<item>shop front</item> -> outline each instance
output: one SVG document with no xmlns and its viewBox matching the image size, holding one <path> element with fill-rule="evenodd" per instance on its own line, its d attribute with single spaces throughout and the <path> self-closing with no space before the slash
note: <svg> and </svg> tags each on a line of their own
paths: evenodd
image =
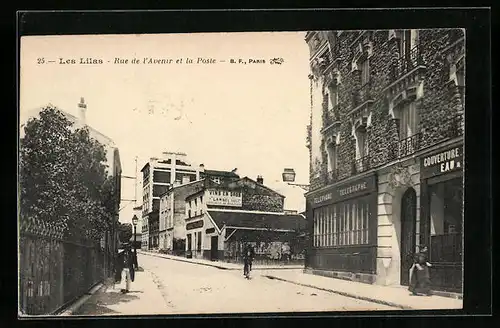
<svg viewBox="0 0 500 328">
<path fill-rule="evenodd" d="M 317 192 L 312 192 L 307 195 L 307 215 L 309 230 L 312 237 L 308 249 L 306 263 L 306 269 L 316 274 L 371 283 L 376 279 L 377 233 L 377 181 L 375 173 L 369 175 L 326 188 Z"/>
<path fill-rule="evenodd" d="M 428 245 L 429 251 L 429 262 L 433 265 L 431 271 L 431 280 L 433 289 L 457 292 L 462 292 L 463 252 L 463 166 L 464 162 L 463 151 L 463 142 L 425 155 L 421 157 L 421 196 L 420 245 Z"/>
</svg>

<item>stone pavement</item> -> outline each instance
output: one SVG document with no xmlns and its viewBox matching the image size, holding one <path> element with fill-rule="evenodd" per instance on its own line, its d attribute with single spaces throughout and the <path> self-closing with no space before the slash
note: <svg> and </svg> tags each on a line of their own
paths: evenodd
<svg viewBox="0 0 500 328">
<path fill-rule="evenodd" d="M 77 310 L 72 314 L 78 316 L 85 315 L 134 315 L 138 314 L 145 315 L 162 314 L 166 313 L 168 309 L 161 293 L 154 281 L 154 278 L 150 271 L 140 271 L 135 273 L 135 279 L 131 286 L 130 292 L 126 294 L 122 294 L 119 289 L 123 288 L 118 284 L 114 285 L 108 282 L 104 287 L 93 295 Z"/>
<path fill-rule="evenodd" d="M 138 250 L 138 253 L 141 254 L 160 257 L 168 259 L 202 265 L 214 267 L 219 269 L 228 270 L 242 270 L 243 264 L 230 263 L 219 261 L 213 261 L 202 259 L 191 259 L 179 256 L 170 255 L 164 254 L 158 252 L 144 251 Z M 303 265 L 253 265 L 251 270 L 270 270 L 293 269 L 303 269 Z"/>
<path fill-rule="evenodd" d="M 462 309 L 463 303 L 462 299 L 457 299 L 433 295 L 431 296 L 413 296 L 404 286 L 381 286 L 326 277 L 305 273 L 301 270 L 267 270 L 260 273 L 260 274 L 269 278 L 288 282 L 307 287 L 310 287 L 335 293 L 345 296 L 354 298 L 409 310 L 450 309 Z"/>
</svg>

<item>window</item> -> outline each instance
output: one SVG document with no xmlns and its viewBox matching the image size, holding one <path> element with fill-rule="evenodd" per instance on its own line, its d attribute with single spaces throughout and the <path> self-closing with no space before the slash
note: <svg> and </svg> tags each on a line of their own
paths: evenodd
<svg viewBox="0 0 500 328">
<path fill-rule="evenodd" d="M 430 186 L 430 229 L 431 233 L 430 240 L 430 250 L 431 260 L 437 262 L 461 262 L 461 250 L 463 214 L 463 187 L 461 178 L 457 178 Z"/>
<path fill-rule="evenodd" d="M 328 110 L 330 110 L 336 107 L 338 103 L 338 90 L 337 86 L 332 83 L 328 86 L 327 92 L 328 102 Z"/>
<path fill-rule="evenodd" d="M 366 134 L 366 128 L 364 127 L 360 127 L 355 130 L 356 141 L 356 159 L 359 159 L 364 157 L 368 155 L 368 144 Z"/>
<path fill-rule="evenodd" d="M 201 231 L 197 233 L 197 250 L 201 250 L 202 246 L 202 242 Z"/>
<path fill-rule="evenodd" d="M 218 177 L 214 177 L 213 179 L 212 177 L 212 181 L 218 184 L 220 184 L 220 178 Z"/>
<path fill-rule="evenodd" d="M 326 206 L 314 210 L 313 220 L 314 224 L 313 231 L 314 231 L 313 240 L 314 246 L 318 248 L 327 247 L 368 244 L 369 240 L 369 227 L 368 223 L 369 215 L 369 205 L 367 197 L 353 201 Z"/>
<path fill-rule="evenodd" d="M 419 121 L 419 116 L 415 102 L 406 102 L 401 104 L 396 112 L 396 117 L 399 122 L 399 135 L 401 140 L 408 138 L 416 134 L 418 129 Z"/>
<path fill-rule="evenodd" d="M 399 51 L 401 55 L 401 57 L 410 58 L 410 54 L 412 49 L 415 48 L 418 44 L 418 31 L 416 30 L 403 30 L 398 33 L 398 35 Z"/>
<path fill-rule="evenodd" d="M 361 75 L 361 85 L 363 86 L 369 82 L 370 80 L 370 72 L 369 61 L 367 58 L 360 63 Z"/>
</svg>

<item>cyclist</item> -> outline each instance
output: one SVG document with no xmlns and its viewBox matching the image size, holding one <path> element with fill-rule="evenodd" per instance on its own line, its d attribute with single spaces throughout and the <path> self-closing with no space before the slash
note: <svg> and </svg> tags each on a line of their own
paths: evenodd
<svg viewBox="0 0 500 328">
<path fill-rule="evenodd" d="M 251 277 L 249 275 L 252 268 L 252 263 L 254 255 L 254 251 L 252 246 L 248 244 L 244 249 L 243 257 L 244 263 L 244 275 L 247 279 Z"/>
</svg>

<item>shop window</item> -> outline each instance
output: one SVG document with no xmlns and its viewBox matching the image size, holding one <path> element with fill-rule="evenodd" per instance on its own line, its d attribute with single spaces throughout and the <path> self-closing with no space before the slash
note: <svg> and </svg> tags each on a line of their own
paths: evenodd
<svg viewBox="0 0 500 328">
<path fill-rule="evenodd" d="M 369 240 L 369 227 L 368 223 L 369 215 L 369 202 L 364 198 L 357 200 L 328 206 L 316 209 L 314 212 L 314 233 L 313 240 L 315 247 L 325 247 L 368 244 Z"/>
<path fill-rule="evenodd" d="M 462 243 L 463 209 L 463 187 L 461 178 L 457 178 L 430 186 L 430 249 L 431 261 L 438 262 L 461 262 Z"/>
</svg>

